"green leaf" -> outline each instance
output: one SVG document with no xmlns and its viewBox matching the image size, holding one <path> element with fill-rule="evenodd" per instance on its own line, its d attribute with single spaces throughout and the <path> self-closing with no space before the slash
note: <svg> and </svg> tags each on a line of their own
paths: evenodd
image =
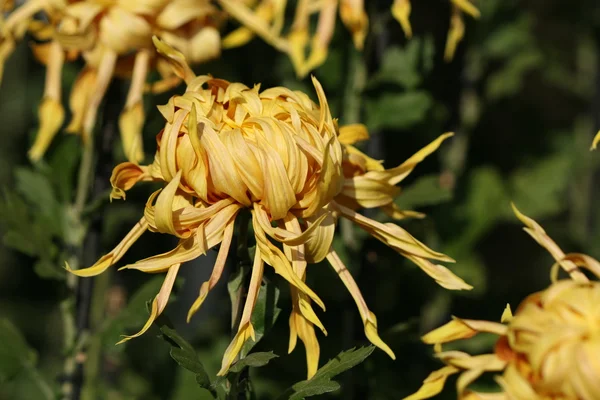
<svg viewBox="0 0 600 400">
<path fill-rule="evenodd" d="M 387 84 L 396 84 L 408 89 L 413 89 L 420 85 L 422 81 L 422 72 L 429 72 L 432 66 L 434 51 L 432 37 L 425 38 L 427 39 L 413 38 L 405 47 L 393 46 L 387 48 L 383 56 L 382 62 L 381 66 L 369 83 L 368 86 L 372 88 L 386 85 Z"/>
<path fill-rule="evenodd" d="M 279 399 L 301 400 L 307 397 L 318 395 L 337 390 L 341 386 L 336 382 L 331 379 L 361 363 L 374 351 L 375 347 L 373 345 L 356 349 L 354 348 L 341 353 L 318 370 L 316 374 L 311 379 L 299 382 L 295 384 L 281 395 Z"/>
<path fill-rule="evenodd" d="M 208 390 L 216 399 L 217 395 L 215 389 L 211 386 L 211 381 L 203 365 L 200 361 L 193 347 L 172 328 L 164 324 L 160 326 L 163 337 L 171 346 L 170 355 L 179 365 L 195 374 L 196 381 L 200 387 Z"/>
<path fill-rule="evenodd" d="M 1 395 L 11 396 L 9 398 L 18 398 L 54 399 L 55 397 L 53 390 L 46 380 L 35 368 L 37 357 L 35 351 L 31 349 L 18 329 L 7 319 L 1 319 L 0 322 L 0 354 L 0 383 L 2 387 Z"/>
<path fill-rule="evenodd" d="M 73 135 L 66 135 L 58 138 L 58 143 L 54 148 L 48 158 L 48 165 L 52 182 L 56 190 L 58 196 L 63 203 L 70 203 L 73 197 L 73 183 L 82 147 L 80 138 Z"/>
<path fill-rule="evenodd" d="M 373 99 L 369 99 L 365 102 L 366 112 L 366 124 L 370 130 L 375 130 L 383 128 L 400 129 L 406 129 L 423 120 L 427 112 L 433 104 L 431 96 L 426 91 L 412 91 L 405 93 L 387 93 Z"/>
<path fill-rule="evenodd" d="M 242 348 L 241 353 L 242 359 L 248 355 L 250 351 L 264 336 L 274 325 L 281 309 L 276 306 L 279 298 L 279 288 L 273 283 L 268 283 L 261 286 L 251 318 L 251 322 L 254 328 L 255 334 L 255 341 L 251 340 L 247 341 Z"/>
<path fill-rule="evenodd" d="M 521 168 L 514 172 L 509 181 L 509 188 L 512 200 L 521 208 L 527 210 L 528 214 L 531 218 L 541 218 L 553 214 L 562 210 L 564 206 L 564 201 L 563 196 L 567 189 L 572 176 L 572 163 L 569 154 L 556 154 L 536 162 L 530 167 Z"/>
<path fill-rule="evenodd" d="M 35 210 L 34 218 L 43 222 L 46 228 L 55 235 L 60 236 L 62 232 L 62 213 L 61 206 L 57 200 L 52 186 L 50 180 L 42 173 L 26 168 L 17 168 L 15 171 L 16 189 Z"/>
<path fill-rule="evenodd" d="M 492 74 L 488 79 L 486 89 L 486 97 L 490 100 L 497 100 L 506 97 L 514 96 L 522 87 L 527 74 L 542 64 L 543 60 L 542 54 L 536 49 L 525 50 L 514 56 L 498 71 Z"/>
<path fill-rule="evenodd" d="M 453 197 L 453 193 L 451 189 L 440 186 L 440 176 L 436 174 L 424 176 L 418 179 L 412 184 L 403 189 L 403 191 L 396 201 L 397 205 L 402 209 L 415 209 L 421 207 L 434 205 L 450 201 Z"/>
<path fill-rule="evenodd" d="M 244 368 L 249 367 L 261 367 L 267 365 L 271 359 L 279 357 L 271 351 L 269 352 L 259 352 L 250 354 L 244 358 L 234 363 L 230 368 L 230 372 L 236 373 L 241 372 Z"/>
</svg>

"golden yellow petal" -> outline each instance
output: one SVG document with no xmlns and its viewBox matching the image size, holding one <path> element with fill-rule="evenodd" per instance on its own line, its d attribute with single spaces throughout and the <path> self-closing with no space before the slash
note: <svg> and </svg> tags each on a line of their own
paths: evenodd
<svg viewBox="0 0 600 400">
<path fill-rule="evenodd" d="M 600 131 L 598 131 L 595 136 L 592 143 L 590 150 L 596 150 L 597 146 L 600 141 Z M 0 66 L 1 64 L 1 59 L 2 61 L 1 54 L 1 50 L 0 53 Z M 1 73 L 0 76 L 1 78 Z"/>
<path fill-rule="evenodd" d="M 509 323 L 513 318 L 512 310 L 511 309 L 510 304 L 507 303 L 506 307 L 502 314 L 501 318 L 501 322 L 504 323 Z"/>
<path fill-rule="evenodd" d="M 208 294 L 218 282 L 224 269 L 234 233 L 234 224 L 233 220 L 227 227 L 224 233 L 224 236 L 220 246 L 216 261 L 210 277 L 208 281 L 204 282 L 201 286 L 198 298 L 194 302 L 190 308 L 187 317 L 188 324 L 194 314 L 198 311 Z"/>
<path fill-rule="evenodd" d="M 181 169 L 176 175 L 159 194 L 156 201 L 155 210 L 155 218 L 156 230 L 161 233 L 168 233 L 180 237 L 174 225 L 173 219 L 174 209 L 173 210 L 175 196 L 179 187 L 181 175 Z"/>
<path fill-rule="evenodd" d="M 130 231 L 113 250 L 99 259 L 93 266 L 84 269 L 72 270 L 67 264 L 67 271 L 81 277 L 87 277 L 99 275 L 111 266 L 117 263 L 127 251 L 148 228 L 148 224 L 143 217 Z"/>
<path fill-rule="evenodd" d="M 357 142 L 364 141 L 369 139 L 369 133 L 366 126 L 362 124 L 350 124 L 339 127 L 339 134 L 338 139 L 342 144 L 346 144 L 351 145 Z"/>
<path fill-rule="evenodd" d="M 452 60 L 459 42 L 461 41 L 464 36 L 465 28 L 463 19 L 461 11 L 455 6 L 453 9 L 452 14 L 450 20 L 450 27 L 448 32 L 444 54 L 444 59 L 448 62 Z"/>
<path fill-rule="evenodd" d="M 235 361 L 245 342 L 249 339 L 254 336 L 254 329 L 251 323 L 249 322 L 243 326 L 241 326 L 230 344 L 225 351 L 224 356 L 222 362 L 221 368 L 217 374 L 217 376 L 222 376 L 226 375 L 231 365 Z"/>
<path fill-rule="evenodd" d="M 91 92 L 83 120 L 82 128 L 83 138 L 84 141 L 90 140 L 95 126 L 98 109 L 107 90 L 113 75 L 117 59 L 117 54 L 113 51 L 109 49 L 103 49 L 100 64 L 97 70 L 97 74 L 93 91 Z"/>
<path fill-rule="evenodd" d="M 225 352 L 223 359 L 221 368 L 217 375 L 222 376 L 226 374 L 231 365 L 237 357 L 244 343 L 250 338 L 255 339 L 255 335 L 253 327 L 251 323 L 251 317 L 261 285 L 264 268 L 264 263 L 261 256 L 261 251 L 257 247 L 252 268 L 252 273 L 242 315 L 240 322 L 240 326 L 236 335 Z"/>
<path fill-rule="evenodd" d="M 455 317 L 453 320 L 434 330 L 428 333 L 421 338 L 424 343 L 431 344 L 441 344 L 472 337 L 479 332 L 470 327 L 461 320 Z"/>
<path fill-rule="evenodd" d="M 479 10 L 474 6 L 470 0 L 451 0 L 452 3 L 458 7 L 462 11 L 470 15 L 475 18 L 479 18 L 481 14 Z"/>
<path fill-rule="evenodd" d="M 49 146 L 52 140 L 62 125 L 64 120 L 64 110 L 62 105 L 60 102 L 46 96 L 39 105 L 38 113 L 40 121 L 40 128 L 37 134 L 33 145 L 27 154 L 32 161 L 37 161 L 42 157 Z"/>
<path fill-rule="evenodd" d="M 411 12 L 411 5 L 410 0 L 394 0 L 391 11 L 393 16 L 400 24 L 403 30 L 406 37 L 411 39 L 412 35 L 412 30 L 409 17 Z"/>
<path fill-rule="evenodd" d="M 163 41 L 160 40 L 157 36 L 153 36 L 152 40 L 157 50 L 161 55 L 165 56 L 167 60 L 171 65 L 175 74 L 182 79 L 187 83 L 191 82 L 192 79 L 196 76 L 187 63 L 185 58 L 183 54 L 173 48 Z"/>
<path fill-rule="evenodd" d="M 519 220 L 527 226 L 524 229 L 534 240 L 548 251 L 552 256 L 570 276 L 573 280 L 581 282 L 588 282 L 587 278 L 577 267 L 572 261 L 564 259 L 565 255 L 558 245 L 548 236 L 543 228 L 536 222 L 519 211 L 514 203 L 511 203 L 513 211 Z"/>
<path fill-rule="evenodd" d="M 443 142 L 455 134 L 450 132 L 442 135 L 426 146 L 421 149 L 398 167 L 392 168 L 381 172 L 375 171 L 371 172 L 372 176 L 379 179 L 386 179 L 390 185 L 395 185 L 399 183 L 409 175 L 416 166 L 428 156 L 438 149 Z"/>
<path fill-rule="evenodd" d="M 286 51 L 288 47 L 286 41 L 277 34 L 274 34 L 271 29 L 267 20 L 263 16 L 253 12 L 250 8 L 236 0 L 218 0 L 219 3 L 228 14 L 242 25 L 250 30 L 262 38 L 266 42 L 281 51 Z"/>
<path fill-rule="evenodd" d="M 355 301 L 364 324 L 365 334 L 371 343 L 385 352 L 394 360 L 395 356 L 393 352 L 385 342 L 379 337 L 377 329 L 377 321 L 375 315 L 369 310 L 357 284 L 335 251 L 331 250 L 327 256 L 327 259 L 338 275 L 348 290 Z"/>
<path fill-rule="evenodd" d="M 88 109 L 90 99 L 96 85 L 97 72 L 94 68 L 85 67 L 79 74 L 75 82 L 71 91 L 69 102 L 72 117 L 70 122 L 66 129 L 67 132 L 77 134 L 82 133 L 85 115 Z"/>
<path fill-rule="evenodd" d="M 441 286 L 450 290 L 471 290 L 473 287 L 450 271 L 447 267 L 438 264 L 434 264 L 425 258 L 401 252 L 401 254 L 421 268 L 425 273 L 431 277 Z"/>
<path fill-rule="evenodd" d="M 158 294 L 153 301 L 150 315 L 147 321 L 140 331 L 135 334 L 126 336 L 116 344 L 121 344 L 133 338 L 140 336 L 147 331 L 155 320 L 164 310 L 167 304 L 178 272 L 181 264 L 174 264 L 169 268 L 164 281 Z"/>
<path fill-rule="evenodd" d="M 147 166 L 140 166 L 131 162 L 125 162 L 119 164 L 113 169 L 110 180 L 112 186 L 112 190 L 110 196 L 110 200 L 117 199 L 123 199 L 127 198 L 125 192 L 133 187 L 137 183 L 141 181 L 147 181 L 152 180 Z"/>
<path fill-rule="evenodd" d="M 325 259 L 331 248 L 335 231 L 335 219 L 330 211 L 326 210 L 322 210 L 316 215 L 305 219 L 310 229 L 318 223 L 318 226 L 310 238 L 305 244 L 305 256 L 307 261 L 311 263 L 317 263 Z M 324 215 L 325 217 L 322 222 L 319 222 L 320 218 Z"/>
<path fill-rule="evenodd" d="M 354 44 L 357 50 L 362 50 L 364 46 L 364 42 L 369 26 L 369 21 L 366 13 L 364 9 L 364 0 L 342 0 L 340 3 L 340 17 L 347 28 L 352 34 Z"/>
<path fill-rule="evenodd" d="M 129 92 L 126 101 L 125 108 L 119 119 L 119 126 L 123 143 L 123 147 L 128 160 L 134 162 L 140 162 L 144 156 L 143 151 L 142 130 L 145 118 L 142 97 L 145 83 L 149 67 L 150 58 L 150 54 L 149 50 L 143 49 L 136 54 Z"/>
<path fill-rule="evenodd" d="M 280 275 L 292 285 L 307 295 L 325 311 L 325 306 L 322 300 L 295 274 L 289 261 L 281 251 L 281 250 L 272 244 L 265 235 L 265 233 L 257 219 L 255 212 L 253 211 L 253 217 L 252 221 L 256 239 L 257 249 L 259 249 L 264 261 L 273 267 L 276 273 Z"/>
<path fill-rule="evenodd" d="M 406 397 L 402 400 L 421 400 L 431 398 L 442 392 L 447 377 L 460 371 L 457 368 L 452 366 L 446 366 L 433 372 L 424 380 L 423 384 L 416 393 Z"/>
</svg>

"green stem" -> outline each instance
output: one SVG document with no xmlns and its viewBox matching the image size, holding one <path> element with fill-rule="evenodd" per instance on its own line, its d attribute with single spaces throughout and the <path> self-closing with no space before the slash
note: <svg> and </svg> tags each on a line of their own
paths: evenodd
<svg viewBox="0 0 600 400">
<path fill-rule="evenodd" d="M 62 386 L 62 395 L 64 399 L 71 399 L 74 394 L 74 376 L 77 364 L 76 359 L 78 353 L 77 348 L 77 330 L 75 314 L 75 299 L 79 283 L 79 278 L 73 274 L 68 273 L 66 278 L 67 286 L 71 293 L 71 297 L 61 304 L 61 311 L 63 322 L 64 349 L 66 356 L 63 366 L 63 373 L 65 380 Z M 92 177 L 94 153 L 93 141 L 91 137 L 83 147 L 83 152 L 79 170 L 75 201 L 71 209 L 72 213 L 71 223 L 75 229 L 80 230 L 84 225 L 82 218 L 82 214 L 92 182 Z M 69 266 L 73 269 L 79 269 L 81 266 L 82 251 L 84 239 L 86 235 L 82 234 L 68 243 L 67 243 L 73 250 L 69 260 Z"/>
</svg>

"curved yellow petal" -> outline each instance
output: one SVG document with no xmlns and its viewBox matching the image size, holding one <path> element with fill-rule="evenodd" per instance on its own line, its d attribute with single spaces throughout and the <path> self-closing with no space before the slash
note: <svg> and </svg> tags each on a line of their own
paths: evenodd
<svg viewBox="0 0 600 400">
<path fill-rule="evenodd" d="M 412 28 L 410 22 L 411 5 L 410 0 L 394 0 L 391 11 L 394 18 L 399 22 L 406 37 L 410 39 L 412 36 Z"/>
<path fill-rule="evenodd" d="M 417 392 L 404 398 L 403 400 L 422 400 L 431 398 L 439 394 L 443 390 L 447 377 L 459 372 L 458 368 L 451 366 L 446 366 L 431 373 L 424 381 L 422 385 Z"/>
<path fill-rule="evenodd" d="M 363 321 L 365 333 L 370 342 L 388 354 L 390 358 L 395 359 L 395 355 L 389 347 L 378 335 L 377 322 L 375 315 L 369 310 L 357 284 L 335 251 L 331 250 L 327 256 L 327 259 L 338 275 L 354 299 L 360 314 Z"/>
<path fill-rule="evenodd" d="M 167 304 L 181 264 L 174 264 L 169 268 L 164 281 L 158 294 L 153 301 L 149 318 L 140 331 L 132 335 L 127 335 L 116 344 L 121 344 L 133 338 L 140 336 L 147 331 L 155 320 L 164 310 Z"/>
<path fill-rule="evenodd" d="M 82 277 L 87 277 L 99 275 L 111 266 L 117 263 L 127 251 L 148 228 L 148 224 L 145 218 L 141 218 L 136 224 L 117 246 L 109 253 L 101 257 L 93 266 L 83 269 L 73 270 L 67 265 L 67 270 L 75 275 Z"/>
</svg>

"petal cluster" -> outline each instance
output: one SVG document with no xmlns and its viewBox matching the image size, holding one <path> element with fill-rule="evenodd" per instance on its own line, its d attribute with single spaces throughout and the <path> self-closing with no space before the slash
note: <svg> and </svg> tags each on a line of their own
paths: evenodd
<svg viewBox="0 0 600 400">
<path fill-rule="evenodd" d="M 265 263 L 289 283 L 292 295 L 289 352 L 294 349 L 299 337 L 306 349 L 308 377 L 317 371 L 320 352 L 314 326 L 326 334 L 326 330 L 312 307 L 312 302 L 324 309 L 323 301 L 305 283 L 308 264 L 327 260 L 354 298 L 364 325 L 365 334 L 370 341 L 394 358 L 393 352 L 378 335 L 377 319 L 367 306 L 357 284 L 332 246 L 336 222 L 341 217 L 351 220 L 375 237 L 418 265 L 441 285 L 450 289 L 468 289 L 472 288 L 443 266 L 435 264 L 430 260 L 453 261 L 449 257 L 430 249 L 396 224 L 376 222 L 358 213 L 357 208 L 381 207 L 401 216 L 392 204 L 397 184 L 427 155 L 434 151 L 448 135 L 443 136 L 397 167 L 387 170 L 349 144 L 366 136 L 365 127 L 356 125 L 338 129 L 337 122 L 331 117 L 325 94 L 319 82 L 313 78 L 318 105 L 305 93 L 278 87 L 262 90 L 258 84 L 252 87 L 207 76 L 195 76 L 185 61 L 184 55 L 156 39 L 157 47 L 173 65 L 175 72 L 188 83 L 186 91 L 159 108 L 166 121 L 164 129 L 157 135 L 157 150 L 153 164 L 145 166 L 127 162 L 115 167 L 111 180 L 113 188 L 112 198 L 125 198 L 125 192 L 141 181 L 151 180 L 163 182 L 165 187 L 151 195 L 146 205 L 143 218 L 117 247 L 90 268 L 71 271 L 80 276 L 97 275 L 116 263 L 144 231 L 166 233 L 179 238 L 179 244 L 172 250 L 123 267 L 151 273 L 166 272 L 165 282 L 153 305 L 150 319 L 140 332 L 125 339 L 141 335 L 164 309 L 180 265 L 203 254 L 220 243 L 219 253 L 210 279 L 201 286 L 197 300 L 190 307 L 188 319 L 197 311 L 222 274 L 232 240 L 236 218 L 241 213 L 250 213 L 256 247 L 248 293 L 238 332 L 225 353 L 220 374 L 225 374 L 247 340 L 255 338 L 251 315 L 261 286 Z"/>
<path fill-rule="evenodd" d="M 554 283 L 547 289 L 529 296 L 517 307 L 514 317 L 508 305 L 499 323 L 455 318 L 450 322 L 424 336 L 423 341 L 436 346 L 436 356 L 446 364 L 443 368 L 430 374 L 418 391 L 405 400 L 427 399 L 440 393 L 448 376 L 460 373 L 457 383 L 458 399 L 559 400 L 590 400 L 600 398 L 600 313 L 600 281 L 589 281 L 580 268 L 588 269 L 595 277 L 600 277 L 600 263 L 586 254 L 564 254 L 556 244 L 536 222 L 521 213 L 515 208 L 515 213 L 526 226 L 525 231 L 550 252 L 556 261 L 552 274 Z M 498 339 L 493 353 L 474 356 L 458 351 L 441 351 L 442 344 L 470 338 L 481 332 L 496 334 Z M 468 386 L 486 372 L 497 372 L 496 380 L 502 390 L 497 393 L 483 393 L 472 390 Z M 569 274 L 571 279 L 555 280 L 559 267 Z"/>
<path fill-rule="evenodd" d="M 27 0 L 24 4 L 12 11 L 0 26 L 0 77 L 2 66 L 18 41 L 28 32 L 41 43 L 33 46 L 35 56 L 47 66 L 44 95 L 39 107 L 40 128 L 34 144 L 28 153 L 32 160 L 40 159 L 63 124 L 65 115 L 61 100 L 62 94 L 61 84 L 63 63 L 82 57 L 85 61 L 85 66 L 77 78 L 70 96 L 71 120 L 66 130 L 88 140 L 94 128 L 97 112 L 113 76 L 117 75 L 130 79 L 131 83 L 124 110 L 119 121 L 125 153 L 129 160 L 139 162 L 143 157 L 141 132 L 145 116 L 142 99 L 145 90 L 162 91 L 178 84 L 179 80 L 156 55 L 151 36 L 156 35 L 177 48 L 192 62 L 201 62 L 219 56 L 221 38 L 217 29 L 221 19 L 220 12 L 207 0 L 125 0 L 105 1 L 83 0 Z M 149 71 L 156 68 L 163 78 L 148 88 L 146 82 Z M 43 19 L 34 19 L 40 12 Z"/>
</svg>

